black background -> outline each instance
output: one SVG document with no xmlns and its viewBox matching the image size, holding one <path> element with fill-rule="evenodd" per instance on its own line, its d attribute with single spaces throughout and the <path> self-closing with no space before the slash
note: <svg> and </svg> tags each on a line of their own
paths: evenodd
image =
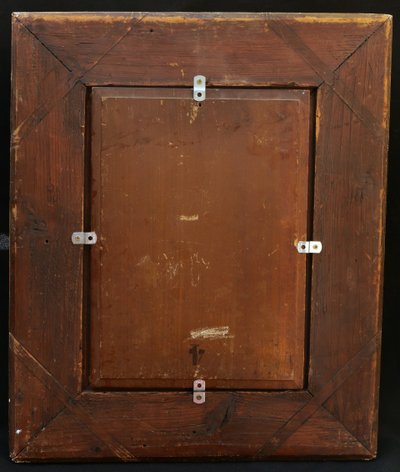
<svg viewBox="0 0 400 472">
<path fill-rule="evenodd" d="M 358 1 L 354 0 L 297 1 L 293 0 L 269 1 L 252 0 L 174 1 L 82 0 L 57 1 L 43 0 L 0 0 L 0 195 L 0 233 L 8 233 L 9 157 L 10 43 L 10 16 L 12 11 L 253 11 L 308 12 L 347 12 L 388 13 L 394 16 L 393 62 L 388 189 L 388 201 L 385 276 L 382 367 L 380 407 L 379 456 L 374 462 L 295 462 L 187 464 L 92 464 L 15 465 L 8 458 L 7 431 L 7 400 L 8 290 L 7 280 L 8 266 L 8 251 L 0 251 L 0 272 L 1 276 L 0 293 L 0 472 L 18 469 L 32 471 L 113 471 L 119 468 L 140 471 L 180 470 L 201 472 L 217 470 L 242 471 L 370 471 L 400 472 L 400 304 L 398 300 L 400 289 L 399 271 L 400 239 L 400 193 L 399 189 L 400 175 L 400 98 L 399 93 L 400 53 L 399 46 L 400 6 L 395 0 Z"/>
</svg>

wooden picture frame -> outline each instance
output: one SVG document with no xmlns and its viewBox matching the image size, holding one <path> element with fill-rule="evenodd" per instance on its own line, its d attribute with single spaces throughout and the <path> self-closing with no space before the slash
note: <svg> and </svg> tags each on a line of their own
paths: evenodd
<svg viewBox="0 0 400 472">
<path fill-rule="evenodd" d="M 178 13 L 17 13 L 13 15 L 12 64 L 11 278 L 10 341 L 10 448 L 13 461 L 130 461 L 170 459 L 225 459 L 256 460 L 313 458 L 370 459 L 376 456 L 381 324 L 392 19 L 389 15 L 359 14 Z M 309 238 L 324 241 L 321 257 L 307 256 L 309 280 L 306 389 L 273 391 L 224 390 L 207 392 L 207 402 L 194 409 L 191 391 L 95 391 L 88 386 L 87 343 L 85 314 L 88 248 L 70 243 L 73 230 L 87 231 L 87 173 L 90 169 L 90 91 L 92 87 L 192 87 L 193 77 L 200 72 L 207 76 L 207 87 L 309 89 L 315 100 L 311 153 L 313 173 Z"/>
</svg>

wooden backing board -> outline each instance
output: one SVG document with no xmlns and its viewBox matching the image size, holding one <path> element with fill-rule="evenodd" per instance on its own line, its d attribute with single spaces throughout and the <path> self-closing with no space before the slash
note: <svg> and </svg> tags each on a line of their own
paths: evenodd
<svg viewBox="0 0 400 472">
<path fill-rule="evenodd" d="M 376 454 L 382 290 L 391 45 L 391 17 L 387 15 L 304 14 L 176 13 L 15 13 L 13 17 L 12 167 L 11 176 L 10 442 L 11 458 L 17 462 L 63 460 L 233 459 L 314 458 L 373 458 Z M 191 87 L 194 74 L 205 74 L 208 87 L 247 87 L 307 88 L 316 96 L 315 125 L 311 138 L 315 176 L 309 203 L 313 208 L 308 237 L 323 241 L 323 253 L 310 259 L 309 341 L 306 345 L 307 385 L 303 391 L 209 391 L 204 405 L 193 405 L 191 391 L 92 391 L 88 385 L 88 343 L 86 323 L 89 248 L 71 245 L 71 232 L 87 229 L 88 175 L 90 171 L 90 88 L 96 86 Z"/>
<path fill-rule="evenodd" d="M 304 362 L 306 270 L 306 258 L 298 256 L 296 241 L 306 239 L 308 218 L 309 129 L 310 95 L 309 90 L 233 89 L 208 89 L 206 102 L 195 103 L 191 89 L 124 88 L 109 87 L 92 89 L 92 230 L 98 234 L 99 241 L 91 250 L 91 384 L 103 387 L 172 387 L 191 388 L 195 378 L 207 378 L 207 388 L 303 388 Z"/>
</svg>

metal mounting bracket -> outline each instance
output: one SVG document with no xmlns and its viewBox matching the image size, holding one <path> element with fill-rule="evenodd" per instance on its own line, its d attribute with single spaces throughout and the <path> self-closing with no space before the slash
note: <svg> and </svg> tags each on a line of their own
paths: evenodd
<svg viewBox="0 0 400 472">
<path fill-rule="evenodd" d="M 71 238 L 73 244 L 80 245 L 92 245 L 96 244 L 97 240 L 97 236 L 95 232 L 73 232 Z"/>
<path fill-rule="evenodd" d="M 195 75 L 193 81 L 193 99 L 196 101 L 200 102 L 205 100 L 206 96 L 206 77 L 202 75 Z"/>
<path fill-rule="evenodd" d="M 297 249 L 298 253 L 306 253 L 304 254 L 313 253 L 320 253 L 322 250 L 322 243 L 319 241 L 299 241 L 297 244 Z"/>
<path fill-rule="evenodd" d="M 205 403 L 205 381 L 200 379 L 198 379 L 193 381 L 193 401 L 194 403 L 199 404 Z"/>
</svg>

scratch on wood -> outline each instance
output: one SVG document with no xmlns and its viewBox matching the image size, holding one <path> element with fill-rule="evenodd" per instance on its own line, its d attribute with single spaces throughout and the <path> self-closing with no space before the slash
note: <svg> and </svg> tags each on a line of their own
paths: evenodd
<svg viewBox="0 0 400 472">
<path fill-rule="evenodd" d="M 206 261 L 203 257 L 199 257 L 199 255 L 197 252 L 190 256 L 190 268 L 191 284 L 193 287 L 197 287 L 199 285 L 201 273 L 201 266 L 203 266 L 207 269 L 209 268 L 210 264 L 210 262 Z"/>
</svg>

